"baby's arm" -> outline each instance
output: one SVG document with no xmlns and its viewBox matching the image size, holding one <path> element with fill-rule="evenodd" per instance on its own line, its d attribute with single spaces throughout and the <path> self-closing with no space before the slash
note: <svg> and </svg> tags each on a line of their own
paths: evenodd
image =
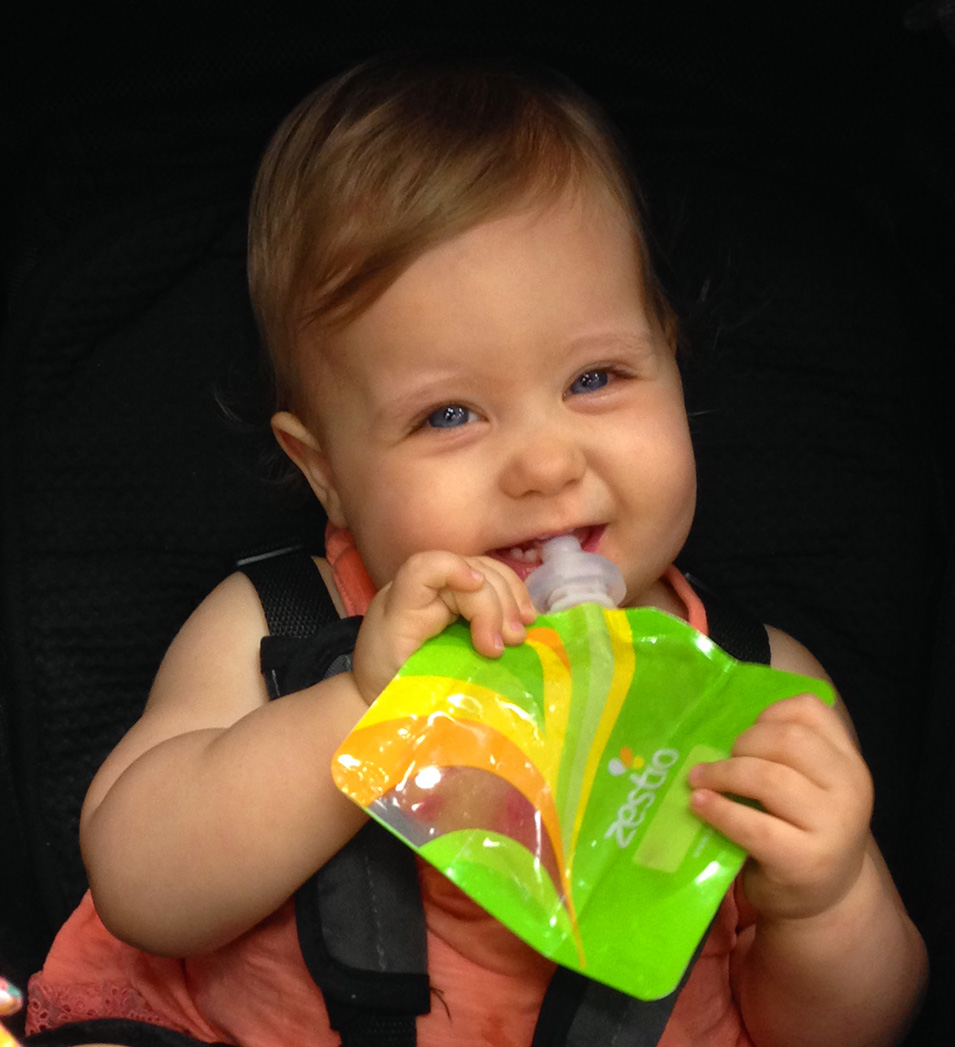
<svg viewBox="0 0 955 1047">
<path fill-rule="evenodd" d="M 908 917 L 868 827 L 872 802 L 871 781 L 843 709 L 830 709 L 813 696 L 805 695 L 773 705 L 738 739 L 730 759 L 697 767 L 691 775 L 694 811 L 752 854 L 743 874 L 744 893 L 757 912 L 756 924 L 742 933 L 734 958 L 733 987 L 749 1033 L 757 1047 L 872 1047 L 899 1042 L 924 985 L 927 964 L 923 942 Z M 771 630 L 774 667 L 824 678 L 822 668 L 807 651 L 786 635 Z M 763 810 L 736 803 L 724 793 L 758 799 Z"/>
<path fill-rule="evenodd" d="M 349 677 L 338 677 L 270 703 L 258 666 L 259 639 L 268 631 L 257 595 L 245 575 L 233 575 L 212 592 L 187 621 L 166 653 L 142 716 L 106 760 L 89 789 L 81 817 L 81 845 L 96 905 L 106 925 L 120 938 L 153 952 L 178 956 L 217 947 L 267 916 L 362 824 L 361 812 L 336 792 L 327 769 L 336 746 L 366 708 Z"/>
<path fill-rule="evenodd" d="M 207 597 L 176 637 L 159 670 L 144 714 L 106 760 L 90 787 L 81 817 L 81 843 L 97 908 L 106 925 L 119 937 L 154 953 L 183 956 L 212 949 L 238 936 L 274 911 L 363 825 L 365 814 L 335 789 L 329 768 L 334 751 L 407 656 L 461 613 L 471 619 L 476 641 L 489 655 L 497 650 L 496 638 L 519 643 L 524 628 L 515 629 L 522 586 L 507 570 L 438 553 L 411 559 L 375 600 L 359 633 L 354 670 L 269 703 L 258 665 L 258 646 L 267 626 L 255 591 L 243 575 L 232 576 Z"/>
</svg>

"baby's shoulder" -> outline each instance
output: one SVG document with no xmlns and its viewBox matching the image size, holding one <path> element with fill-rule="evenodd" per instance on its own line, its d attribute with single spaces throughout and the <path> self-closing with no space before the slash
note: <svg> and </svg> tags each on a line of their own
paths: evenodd
<svg viewBox="0 0 955 1047">
<path fill-rule="evenodd" d="M 849 714 L 836 689 L 833 681 L 817 658 L 800 642 L 788 634 L 774 627 L 766 626 L 770 642 L 771 656 L 771 664 L 774 668 L 822 680 L 829 684 L 835 691 L 835 709 L 854 738 L 855 731 Z"/>
<path fill-rule="evenodd" d="M 239 570 L 224 579 L 204 598 L 190 615 L 175 638 L 173 646 L 177 644 L 200 644 L 205 646 L 212 640 L 230 645 L 254 635 L 261 637 L 267 630 L 265 614 L 257 592 L 247 575 Z"/>
<path fill-rule="evenodd" d="M 179 702 L 179 696 L 200 693 L 216 707 L 224 701 L 237 713 L 268 701 L 260 670 L 259 651 L 261 640 L 269 631 L 263 606 L 255 586 L 245 573 L 238 571 L 227 577 L 208 594 L 190 615 L 171 644 L 162 662 L 150 695 L 149 707 Z M 314 557 L 315 566 L 338 608 L 342 612 L 330 565 L 323 558 Z"/>
<path fill-rule="evenodd" d="M 255 588 L 247 576 L 241 572 L 235 572 L 224 579 L 193 610 L 172 641 L 159 667 L 147 704 L 147 713 L 184 703 L 194 706 L 217 707 L 224 703 L 238 713 L 268 701 L 259 671 L 259 647 L 261 639 L 268 631 L 264 610 Z"/>
<path fill-rule="evenodd" d="M 175 643 L 207 645 L 211 641 L 231 647 L 237 643 L 247 643 L 251 637 L 257 641 L 269 631 L 264 609 L 258 592 L 247 574 L 240 570 L 228 576 L 207 595 L 189 617 L 177 636 Z M 339 601 L 331 566 L 323 557 L 313 556 L 312 560 L 320 577 L 337 605 Z"/>
<path fill-rule="evenodd" d="M 802 643 L 780 629 L 767 625 L 766 629 L 770 644 L 771 664 L 774 668 L 784 671 L 817 678 L 832 682 L 821 663 Z"/>
</svg>

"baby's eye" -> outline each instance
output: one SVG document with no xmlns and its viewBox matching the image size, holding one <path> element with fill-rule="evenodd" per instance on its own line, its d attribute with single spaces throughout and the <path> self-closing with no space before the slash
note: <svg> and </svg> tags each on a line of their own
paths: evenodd
<svg viewBox="0 0 955 1047">
<path fill-rule="evenodd" d="M 466 424 L 474 419 L 474 413 L 464 406 L 457 404 L 452 404 L 441 407 L 426 417 L 426 425 L 433 428 L 445 429 L 456 428 Z"/>
<path fill-rule="evenodd" d="M 578 394 L 594 392 L 604 388 L 608 383 L 610 378 L 609 373 L 605 370 L 594 370 L 585 372 L 576 378 L 569 388 L 568 394 Z"/>
</svg>

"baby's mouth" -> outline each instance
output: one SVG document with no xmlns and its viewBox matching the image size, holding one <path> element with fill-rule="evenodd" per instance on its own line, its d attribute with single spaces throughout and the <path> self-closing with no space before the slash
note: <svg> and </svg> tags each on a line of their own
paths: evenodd
<svg viewBox="0 0 955 1047">
<path fill-rule="evenodd" d="M 538 536 L 515 545 L 491 550 L 487 555 L 507 565 L 524 581 L 542 563 L 541 548 L 549 539 L 564 535 L 571 535 L 577 539 L 585 550 L 592 551 L 599 541 L 603 528 L 588 526 Z"/>
</svg>

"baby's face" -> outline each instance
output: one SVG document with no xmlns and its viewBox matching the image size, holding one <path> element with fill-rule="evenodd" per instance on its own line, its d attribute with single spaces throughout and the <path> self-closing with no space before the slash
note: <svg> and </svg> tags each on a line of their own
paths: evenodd
<svg viewBox="0 0 955 1047">
<path fill-rule="evenodd" d="M 373 580 L 382 586 L 412 552 L 436 549 L 494 556 L 525 577 L 539 561 L 538 548 L 545 538 L 568 532 L 619 565 L 628 584 L 628 604 L 651 602 L 655 583 L 685 542 L 695 505 L 695 471 L 680 381 L 672 350 L 656 320 L 647 311 L 634 247 L 626 218 L 611 205 L 576 198 L 542 211 L 511 214 L 472 229 L 423 255 L 362 315 L 335 339 L 310 400 L 321 421 L 320 442 L 342 518 L 350 527 Z"/>
</svg>

